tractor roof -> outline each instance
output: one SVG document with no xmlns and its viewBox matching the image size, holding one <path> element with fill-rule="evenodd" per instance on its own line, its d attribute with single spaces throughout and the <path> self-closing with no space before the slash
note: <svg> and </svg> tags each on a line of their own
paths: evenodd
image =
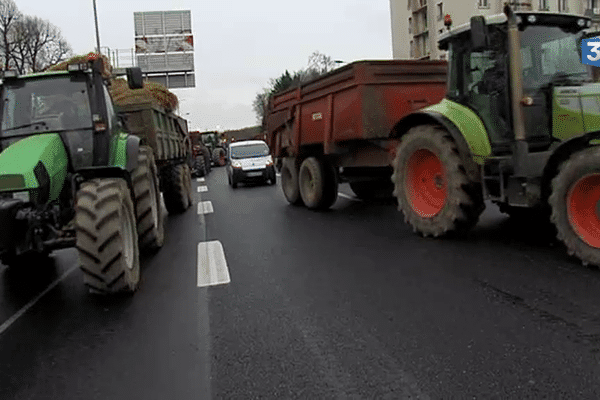
<svg viewBox="0 0 600 400">
<path fill-rule="evenodd" d="M 515 12 L 518 19 L 520 16 L 520 25 L 524 21 L 528 21 L 529 16 L 535 16 L 536 20 L 545 22 L 551 25 L 572 25 L 576 29 L 582 30 L 590 27 L 591 23 L 591 18 L 576 14 L 541 12 Z M 440 45 L 444 44 L 457 35 L 470 30 L 470 22 L 462 24 L 448 32 L 446 32 L 439 37 L 438 42 Z M 506 23 L 508 19 L 506 15 L 502 13 L 488 16 L 484 16 L 487 25 L 497 25 Z M 578 20 L 582 20 L 584 25 L 577 28 Z M 534 23 L 530 23 L 529 24 L 534 25 Z"/>
</svg>

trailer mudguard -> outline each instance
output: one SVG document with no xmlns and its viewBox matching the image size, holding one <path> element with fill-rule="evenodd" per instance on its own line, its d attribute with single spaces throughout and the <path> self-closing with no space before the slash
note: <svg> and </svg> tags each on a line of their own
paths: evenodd
<svg viewBox="0 0 600 400">
<path fill-rule="evenodd" d="M 58 133 L 31 135 L 14 143 L 0 153 L 0 191 L 7 191 L 28 190 L 38 195 L 37 200 L 43 202 L 56 200 L 62 190 L 67 173 L 68 159 L 67 152 Z"/>
</svg>

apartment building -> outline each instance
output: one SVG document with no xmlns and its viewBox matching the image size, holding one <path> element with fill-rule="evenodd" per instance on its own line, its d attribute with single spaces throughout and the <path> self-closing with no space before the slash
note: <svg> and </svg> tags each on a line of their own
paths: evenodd
<svg viewBox="0 0 600 400">
<path fill-rule="evenodd" d="M 438 37 L 448 28 L 444 25 L 444 16 L 449 15 L 452 20 L 452 28 L 468 22 L 473 15 L 492 15 L 502 13 L 502 9 L 506 0 L 390 0 L 392 35 L 393 58 L 432 59 L 445 59 L 446 53 L 437 48 Z M 600 0 L 521 0 L 512 2 L 515 10 L 525 10 L 557 12 L 590 16 L 594 24 L 592 29 L 600 31 Z"/>
</svg>

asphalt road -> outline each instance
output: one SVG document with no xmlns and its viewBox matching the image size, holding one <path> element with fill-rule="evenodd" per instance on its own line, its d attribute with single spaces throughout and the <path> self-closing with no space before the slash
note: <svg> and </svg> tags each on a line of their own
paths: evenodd
<svg viewBox="0 0 600 400">
<path fill-rule="evenodd" d="M 279 186 L 258 185 L 229 188 L 223 168 L 216 168 L 206 179 L 207 192 L 195 193 L 199 201 L 210 201 L 212 212 L 200 216 L 195 208 L 168 220 L 166 246 L 154 256 L 143 259 L 140 291 L 132 298 L 98 299 L 85 292 L 72 249 L 55 253 L 52 264 L 36 274 L 17 275 L 0 267 L 0 399 L 198 399 L 461 398 L 599 398 L 600 304 L 600 272 L 580 265 L 551 240 L 549 230 L 529 222 L 515 223 L 489 205 L 476 229 L 465 239 L 424 239 L 412 233 L 392 204 L 357 202 L 345 184 L 340 189 L 344 194 L 329 212 L 315 212 L 287 205 Z M 198 244 L 218 241 L 222 246 L 231 283 L 198 288 Z"/>
</svg>

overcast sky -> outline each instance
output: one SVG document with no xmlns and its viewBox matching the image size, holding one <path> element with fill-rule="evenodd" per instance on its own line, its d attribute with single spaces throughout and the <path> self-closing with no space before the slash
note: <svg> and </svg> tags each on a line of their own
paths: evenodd
<svg viewBox="0 0 600 400">
<path fill-rule="evenodd" d="M 96 0 L 99 24 L 101 46 L 113 49 L 132 49 L 134 45 L 133 13 L 139 11 L 191 10 L 195 52 L 195 88 L 173 90 L 180 98 L 180 112 L 189 120 L 191 129 L 210 130 L 238 129 L 258 124 L 252 108 L 252 102 L 257 92 L 268 85 L 269 78 L 276 78 L 287 69 L 292 72 L 306 67 L 310 54 L 317 50 L 337 60 L 348 62 L 364 59 L 392 59 L 390 9 L 389 0 L 301 0 L 297 1 L 277 0 L 143 0 Z M 84 54 L 94 49 L 96 44 L 93 11 L 93 0 L 16 0 L 17 6 L 22 13 L 43 18 L 58 26 L 76 54 Z"/>
</svg>

